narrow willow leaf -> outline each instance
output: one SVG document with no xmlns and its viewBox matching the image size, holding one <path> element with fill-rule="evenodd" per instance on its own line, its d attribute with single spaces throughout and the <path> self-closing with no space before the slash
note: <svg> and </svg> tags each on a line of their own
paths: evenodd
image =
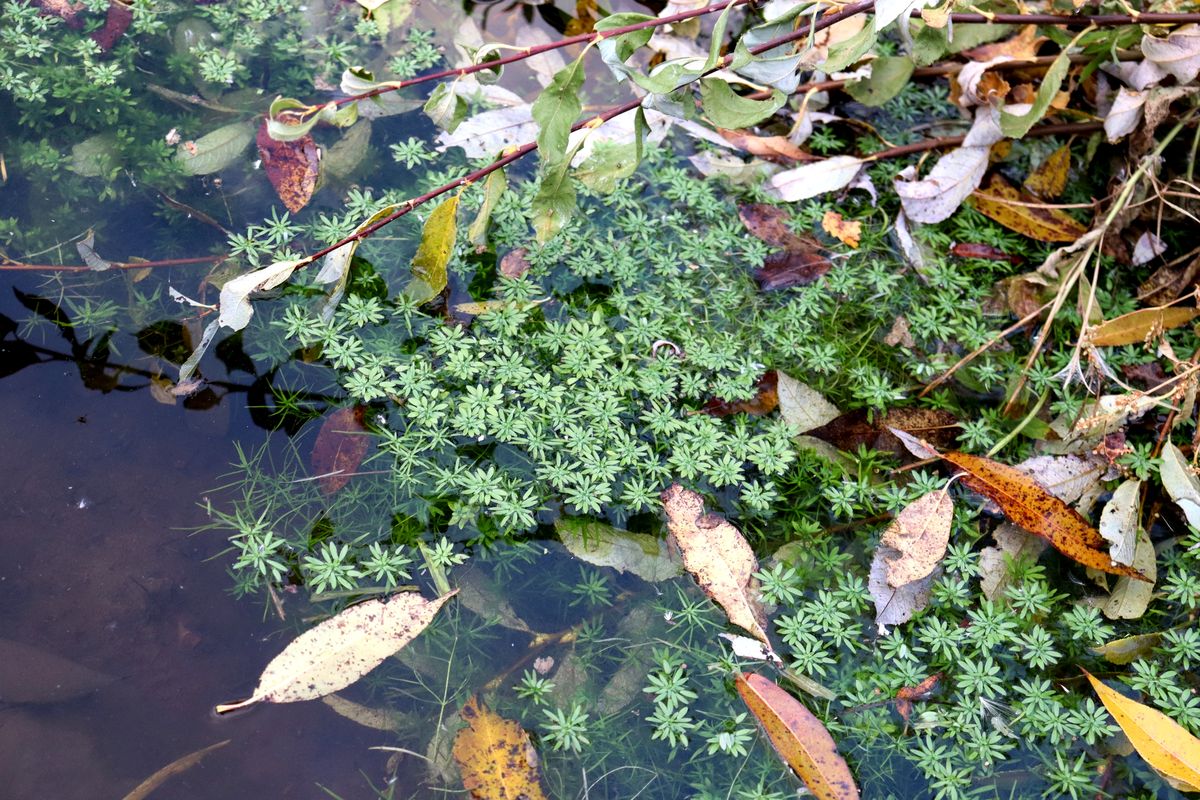
<svg viewBox="0 0 1200 800">
<path fill-rule="evenodd" d="M 1109 320 L 1089 330 L 1088 339 L 1095 346 L 1120 346 L 1134 344 L 1141 344 L 1159 335 L 1165 330 L 1179 327 L 1190 322 L 1200 314 L 1200 308 L 1181 306 L 1166 307 L 1136 310 Z"/>
<path fill-rule="evenodd" d="M 460 604 L 483 619 L 495 622 L 508 629 L 530 634 L 535 633 L 519 616 L 516 611 L 506 598 L 502 589 L 491 577 L 477 567 L 469 567 L 455 573 Z"/>
<path fill-rule="evenodd" d="M 669 550 L 665 541 L 654 535 L 633 533 L 584 517 L 559 517 L 554 523 L 561 540 L 570 553 L 581 560 L 596 566 L 610 567 L 622 572 L 628 571 L 649 582 L 657 582 L 676 577 L 682 573 L 682 566 Z"/>
<path fill-rule="evenodd" d="M 649 42 L 654 32 L 652 26 L 613 37 L 600 38 L 596 45 L 602 59 L 619 82 L 626 80 L 633 70 L 624 63 L 634 52 Z M 596 22 L 593 30 L 599 34 L 629 25 L 651 21 L 653 17 L 643 14 L 631 12 L 623 12 L 610 15 Z"/>
<path fill-rule="evenodd" d="M 270 105 L 265 125 L 269 137 L 275 141 L 286 142 L 304 138 L 324 118 L 332 118 L 337 112 L 337 105 L 331 101 L 313 112 L 314 107 L 292 98 L 277 97 Z M 289 114 L 285 117 L 279 116 L 285 112 L 303 112 L 304 120 L 296 119 L 300 114 Z"/>
<path fill-rule="evenodd" d="M 324 174 L 339 178 L 346 178 L 361 164 L 368 152 L 372 128 L 370 120 L 364 119 L 348 129 L 338 141 L 321 153 L 321 170 Z"/>
<path fill-rule="evenodd" d="M 222 126 L 194 141 L 182 143 L 176 151 L 176 159 L 185 173 L 192 175 L 204 175 L 218 172 L 233 163 L 245 150 L 255 136 L 256 126 L 249 122 L 238 122 Z"/>
<path fill-rule="evenodd" d="M 322 702 L 328 706 L 340 716 L 369 729 L 390 732 L 396 731 L 407 719 L 402 713 L 390 710 L 370 707 L 351 701 L 337 694 L 330 694 L 321 698 Z"/>
<path fill-rule="evenodd" d="M 747 707 L 759 722 L 775 750 L 803 782 L 817 800 L 858 800 L 859 793 L 850 769 L 838 752 L 836 743 L 818 718 L 791 695 L 769 679 L 753 673 L 741 673 L 736 679 L 736 687 Z"/>
<path fill-rule="evenodd" d="M 1079 39 L 1080 34 L 1071 43 L 1064 47 L 1059 55 L 1052 63 L 1041 80 L 1031 108 L 1028 112 L 1022 115 L 1016 115 L 1001 109 L 1000 128 L 1004 135 L 1011 138 L 1021 138 L 1043 117 L 1058 93 L 1070 67 L 1069 52 Z"/>
<path fill-rule="evenodd" d="M 229 744 L 233 740 L 227 739 L 188 754 L 163 767 L 147 778 L 125 796 L 123 800 L 143 800 L 151 795 L 153 791 L 175 775 L 184 772 L 197 764 L 208 754 Z"/>
<path fill-rule="evenodd" d="M 191 378 L 214 338 L 220 326 L 219 320 L 213 320 L 204 329 L 200 342 L 186 360 L 181 364 L 177 383 L 181 384 Z"/>
<path fill-rule="evenodd" d="M 537 192 L 531 202 L 532 221 L 538 243 L 544 243 L 550 240 L 568 223 L 576 208 L 576 191 L 569 175 L 571 157 L 567 157 L 555 164 L 548 164 L 545 169 Z"/>
<path fill-rule="evenodd" d="M 904 56 L 885 56 L 870 61 L 871 73 L 869 78 L 848 83 L 844 88 L 856 101 L 868 106 L 879 106 L 897 95 L 907 84 L 915 67 L 911 58 Z"/>
<path fill-rule="evenodd" d="M 861 171 L 864 162 L 860 159 L 842 155 L 829 158 L 780 172 L 770 177 L 764 187 L 769 194 L 787 202 L 792 202 L 812 198 L 822 194 L 839 190 L 849 185 Z"/>
<path fill-rule="evenodd" d="M 758 568 L 758 563 L 749 545 L 739 530 L 724 518 L 715 514 L 705 514 L 703 500 L 699 494 L 675 484 L 662 493 L 662 501 L 667 517 L 670 544 L 681 554 L 684 567 L 696 580 L 705 593 L 723 608 L 732 623 L 742 628 L 770 648 L 770 642 L 765 630 L 766 614 L 758 598 L 757 584 L 752 575 Z"/>
<path fill-rule="evenodd" d="M 1047 242 L 1073 242 L 1088 232 L 1087 228 L 1061 209 L 1037 203 L 1037 197 L 1018 189 L 998 174 L 993 174 L 986 185 L 973 192 L 969 199 L 970 204 L 982 214 L 1011 230 L 1038 241 Z"/>
<path fill-rule="evenodd" d="M 0 638 L 0 704 L 24 704 L 61 703 L 84 697 L 113 682 L 117 679 L 67 659 L 28 644 Z"/>
<path fill-rule="evenodd" d="M 543 164 L 557 164 L 565 159 L 571 128 L 582 112 L 582 101 L 580 93 L 585 76 L 583 62 L 583 54 L 556 74 L 548 87 L 544 89 L 532 105 L 531 113 L 539 128 L 537 138 L 538 152 Z"/>
<path fill-rule="evenodd" d="M 830 73 L 840 71 L 861 59 L 875 45 L 878 35 L 874 27 L 866 24 L 860 31 L 850 38 L 830 46 L 828 56 L 820 66 L 821 70 Z"/>
<path fill-rule="evenodd" d="M 219 319 L 220 325 L 236 331 L 243 329 L 249 322 L 253 314 L 253 309 L 248 297 L 251 293 L 271 289 L 287 281 L 298 265 L 300 261 L 281 261 L 237 277 L 225 283 L 220 292 L 219 309 Z"/>
<path fill-rule="evenodd" d="M 504 169 L 497 169 L 487 176 L 484 186 L 484 196 L 476 216 L 468 228 L 468 240 L 477 247 L 484 247 L 487 243 L 487 232 L 491 216 L 507 188 L 507 179 Z"/>
<path fill-rule="evenodd" d="M 1186 792 L 1200 792 L 1200 741 L 1172 719 L 1158 711 L 1124 696 L 1085 671 L 1086 676 L 1103 703 L 1128 738 L 1139 755 L 1174 788 Z"/>
<path fill-rule="evenodd" d="M 460 196 L 456 194 L 437 206 L 424 224 L 421 241 L 411 267 L 413 278 L 406 290 L 410 297 L 422 303 L 431 300 L 444 290 L 448 282 L 447 268 L 455 246 L 457 235 L 457 210 Z"/>
<path fill-rule="evenodd" d="M 295 639 L 266 667 L 252 696 L 246 700 L 216 706 L 216 714 L 225 713 L 261 702 L 283 703 L 315 699 L 349 686 L 397 652 L 426 628 L 442 605 L 458 591 L 454 590 L 434 600 L 428 600 L 414 592 L 394 596 L 387 600 L 373 599 L 351 607 L 313 627 Z"/>
<path fill-rule="evenodd" d="M 719 78 L 703 78 L 700 88 L 704 113 L 717 128 L 733 129 L 751 127 L 769 118 L 786 102 L 787 96 L 779 90 L 773 90 L 770 98 L 757 100 L 737 95 L 726 81 Z"/>
<path fill-rule="evenodd" d="M 361 239 L 355 239 L 335 249 L 324 257 L 321 268 L 314 279 L 316 283 L 329 286 L 324 299 L 320 302 L 317 313 L 319 317 L 326 321 L 331 320 L 342 297 L 349 279 L 350 266 Z M 356 228 L 354 234 L 359 233 L 378 221 L 397 211 L 400 205 L 390 205 L 381 209 Z"/>
<path fill-rule="evenodd" d="M 538 756 L 527 734 L 518 722 L 500 717 L 482 704 L 476 696 L 471 696 L 460 712 L 467 726 L 459 731 L 454 739 L 453 756 L 460 769 L 464 786 L 475 800 L 547 800 L 540 781 Z"/>
<path fill-rule="evenodd" d="M 344 71 L 341 78 L 340 89 L 345 95 L 360 95 L 383 87 L 391 90 L 360 100 L 355 103 L 357 113 L 365 119 L 371 119 L 403 113 L 419 108 L 423 105 L 423 100 L 405 97 L 395 89 L 400 82 L 385 81 L 375 82 L 373 73 L 360 67 L 354 67 Z"/>
<path fill-rule="evenodd" d="M 943 221 L 952 215 L 978 186 L 987 168 L 990 148 L 986 146 L 963 146 L 941 156 L 925 179 L 917 180 L 897 179 L 894 183 L 895 190 L 900 197 L 903 209 L 908 218 L 917 222 L 932 223 Z"/>
</svg>

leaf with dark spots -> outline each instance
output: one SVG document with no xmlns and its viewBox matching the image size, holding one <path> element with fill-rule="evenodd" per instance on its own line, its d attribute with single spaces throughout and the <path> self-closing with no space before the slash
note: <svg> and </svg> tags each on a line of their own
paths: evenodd
<svg viewBox="0 0 1200 800">
<path fill-rule="evenodd" d="M 281 141 L 271 138 L 265 121 L 258 130 L 256 142 L 265 172 L 280 199 L 292 214 L 300 211 L 310 200 L 315 190 L 319 169 L 319 149 L 310 134 L 290 141 Z"/>
<path fill-rule="evenodd" d="M 1061 209 L 1038 203 L 1038 198 L 1013 186 L 999 175 L 993 174 L 986 186 L 973 192 L 970 198 L 971 205 L 983 215 L 1016 232 L 1033 239 L 1044 242 L 1074 242 L 1087 233 L 1087 228 Z"/>
<path fill-rule="evenodd" d="M 545 800 L 545 795 L 540 783 L 539 759 L 526 731 L 515 721 L 501 717 L 482 704 L 476 696 L 471 696 L 459 713 L 468 726 L 458 732 L 454 741 L 452 752 L 462 774 L 463 785 L 475 800 Z"/>
<path fill-rule="evenodd" d="M 348 482 L 364 458 L 369 446 L 369 440 L 362 422 L 362 407 L 339 409 L 327 417 L 319 432 L 312 451 L 311 460 L 313 470 L 318 479 L 321 491 L 328 496 L 340 491 Z"/>
<path fill-rule="evenodd" d="M 1024 260 L 1021 256 L 1008 254 L 1001 250 L 989 245 L 978 243 L 954 243 L 950 249 L 950 254 L 962 258 L 969 258 L 996 261 L 1005 261 L 1015 265 L 1020 265 Z"/>
<path fill-rule="evenodd" d="M 768 370 L 757 381 L 755 397 L 747 400 L 729 401 L 711 397 L 700 410 L 704 413 L 719 417 L 724 417 L 739 413 L 761 416 L 771 413 L 779 404 L 778 391 L 778 373 L 774 370 Z"/>
</svg>

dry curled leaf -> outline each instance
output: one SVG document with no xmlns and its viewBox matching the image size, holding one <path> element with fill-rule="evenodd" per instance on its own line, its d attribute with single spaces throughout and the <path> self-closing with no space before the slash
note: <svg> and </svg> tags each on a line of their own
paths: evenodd
<svg viewBox="0 0 1200 800">
<path fill-rule="evenodd" d="M 540 783 L 539 762 L 537 753 L 524 729 L 516 721 L 499 717 L 472 695 L 461 710 L 461 717 L 468 725 L 457 733 L 453 746 L 453 756 L 460 769 L 464 786 L 474 800 L 546 800 Z"/>
<path fill-rule="evenodd" d="M 245 700 L 216 706 L 216 713 L 222 714 L 262 702 L 283 703 L 315 699 L 349 686 L 402 648 L 428 626 L 439 609 L 457 590 L 429 601 L 416 592 L 396 595 L 387 600 L 372 599 L 351 607 L 309 629 L 294 640 L 267 665 L 252 696 Z"/>
<path fill-rule="evenodd" d="M 901 687 L 896 694 L 896 710 L 906 722 L 910 719 L 914 701 L 925 701 L 932 697 L 942 677 L 942 673 L 933 673 L 916 685 Z"/>
<path fill-rule="evenodd" d="M 895 551 L 895 555 L 885 554 L 888 586 L 896 588 L 927 577 L 934 570 L 945 554 L 953 520 L 953 503 L 949 496 L 947 489 L 943 487 L 922 496 L 900 511 L 882 535 L 881 544 Z"/>
<path fill-rule="evenodd" d="M 704 513 L 704 503 L 700 495 L 675 483 L 662 493 L 661 499 L 666 513 L 670 545 L 680 553 L 685 570 L 692 574 L 706 594 L 723 608 L 732 623 L 744 629 L 769 647 L 770 643 L 765 629 L 766 619 L 764 610 L 757 596 L 757 583 L 752 576 L 759 566 L 751 548 L 739 530 L 720 515 Z"/>
<path fill-rule="evenodd" d="M 1186 792 L 1200 792 L 1200 740 L 1163 713 L 1124 696 L 1085 671 L 1086 676 L 1106 708 L 1128 738 L 1139 755 L 1174 788 Z"/>
<path fill-rule="evenodd" d="M 1088 335 L 1089 342 L 1096 346 L 1119 346 L 1142 343 L 1160 336 L 1163 331 L 1184 325 L 1192 321 L 1200 312 L 1200 308 L 1187 306 L 1171 306 L 1158 308 L 1141 309 L 1116 317 L 1090 329 Z"/>
<path fill-rule="evenodd" d="M 756 156 L 760 156 L 768 160 L 789 162 L 818 160 L 816 157 L 802 150 L 785 136 L 756 136 L 744 130 L 734 130 L 718 128 L 717 132 L 734 147 Z"/>
<path fill-rule="evenodd" d="M 971 205 L 984 215 L 1011 230 L 1038 241 L 1049 242 L 1073 242 L 1087 232 L 1087 228 L 1059 208 L 1037 205 L 1037 198 L 1014 187 L 998 174 L 993 174 L 984 187 L 972 193 L 970 200 Z"/>
<path fill-rule="evenodd" d="M 822 221 L 822 227 L 827 233 L 853 248 L 858 248 L 861 239 L 862 225 L 861 221 L 855 220 L 848 221 L 840 214 L 831 210 L 825 212 Z"/>
<path fill-rule="evenodd" d="M 344 488 L 361 463 L 367 452 L 370 440 L 362 423 L 362 407 L 338 408 L 324 420 L 314 444 L 311 456 L 311 463 L 323 495 L 332 495 Z"/>
<path fill-rule="evenodd" d="M 818 800 L 857 800 L 859 793 L 848 765 L 838 752 L 836 743 L 819 719 L 790 694 L 769 679 L 753 673 L 741 673 L 736 680 L 737 690 L 750 711 L 756 718 L 777 752 Z"/>
<path fill-rule="evenodd" d="M 258 130 L 256 142 L 264 171 L 280 199 L 292 213 L 296 213 L 306 206 L 315 191 L 320 164 L 320 151 L 311 135 L 288 141 L 281 141 L 271 138 L 265 120 Z"/>
</svg>

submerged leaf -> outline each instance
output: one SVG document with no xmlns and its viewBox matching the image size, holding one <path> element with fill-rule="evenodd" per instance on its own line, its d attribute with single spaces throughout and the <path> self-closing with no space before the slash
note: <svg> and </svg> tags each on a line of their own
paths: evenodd
<svg viewBox="0 0 1200 800">
<path fill-rule="evenodd" d="M 484 705 L 476 696 L 471 696 L 461 710 L 461 716 L 468 726 L 460 730 L 454 739 L 453 756 L 460 769 L 464 786 L 474 800 L 546 800 L 540 783 L 539 762 L 537 753 L 525 731 L 518 722 L 500 717 Z"/>
<path fill-rule="evenodd" d="M 826 424 L 839 416 L 841 412 L 821 394 L 806 384 L 782 372 L 778 372 L 777 390 L 780 414 L 796 434 L 802 434 Z"/>
<path fill-rule="evenodd" d="M 27 644 L 0 638 L 0 703 L 9 704 L 32 703 L 36 704 L 65 702 L 86 696 L 111 683 L 116 679 L 70 660 Z"/>
<path fill-rule="evenodd" d="M 663 539 L 647 534 L 632 533 L 586 517 L 564 517 L 555 520 L 555 526 L 565 547 L 575 557 L 595 566 L 610 567 L 622 572 L 630 572 L 649 582 L 657 582 L 676 577 L 683 572 L 682 565 L 672 555 Z"/>
<path fill-rule="evenodd" d="M 889 562 L 900 559 L 902 554 L 882 544 L 875 550 L 868 577 L 868 589 L 876 608 L 876 624 L 882 631 L 888 626 L 900 624 L 909 620 L 918 612 L 927 607 L 930 602 L 933 582 L 942 572 L 938 566 L 926 577 L 895 587 L 888 583 Z"/>
<path fill-rule="evenodd" d="M 1118 578 L 1109 598 L 1101 610 L 1109 619 L 1140 619 L 1145 612 L 1152 598 L 1157 577 L 1155 550 L 1146 531 L 1138 530 L 1134 555 L 1130 566 L 1145 576 L 1145 580 L 1136 580 L 1126 577 Z"/>
<path fill-rule="evenodd" d="M 205 175 L 220 171 L 236 160 L 255 137 L 255 126 L 249 122 L 236 122 L 219 128 L 194 141 L 186 141 L 180 144 L 175 156 L 184 172 L 190 175 Z"/>
<path fill-rule="evenodd" d="M 675 484 L 662 493 L 662 501 L 667 517 L 670 544 L 682 555 L 684 569 L 693 575 L 705 593 L 723 608 L 732 623 L 744 629 L 766 645 L 771 645 L 765 629 L 766 621 L 765 612 L 757 596 L 757 583 L 752 576 L 759 566 L 752 550 L 740 531 L 723 517 L 715 514 L 705 514 L 703 500 L 699 494 Z"/>
<path fill-rule="evenodd" d="M 267 665 L 252 696 L 245 700 L 216 706 L 216 713 L 222 714 L 261 702 L 283 703 L 315 699 L 349 686 L 402 648 L 428 626 L 441 606 L 455 594 L 456 590 L 430 601 L 415 592 L 396 595 L 386 600 L 372 599 L 351 607 L 309 629 L 294 640 Z"/>
<path fill-rule="evenodd" d="M 1172 719 L 1158 711 L 1124 696 L 1085 671 L 1086 676 L 1104 705 L 1124 732 L 1140 756 L 1174 788 L 1187 792 L 1200 791 L 1200 741 Z"/>
<path fill-rule="evenodd" d="M 344 407 L 336 410 L 325 419 L 316 438 L 311 455 L 312 467 L 323 494 L 330 496 L 343 489 L 361 463 L 367 452 L 370 440 L 362 423 L 362 407 Z"/>
<path fill-rule="evenodd" d="M 296 213 L 306 206 L 315 191 L 320 165 L 319 149 L 311 136 L 307 134 L 299 138 L 282 141 L 272 138 L 265 122 L 259 129 L 256 142 L 263 168 L 278 196 L 291 213 Z"/>
<path fill-rule="evenodd" d="M 205 747 L 179 758 L 152 774 L 125 796 L 123 800 L 141 800 L 150 796 L 153 791 L 173 776 L 189 769 L 197 764 L 208 754 L 229 744 L 233 740 L 227 739 L 215 744 Z"/>
<path fill-rule="evenodd" d="M 759 722 L 775 750 L 818 800 L 857 800 L 859 793 L 850 769 L 837 750 L 837 745 L 819 719 L 790 694 L 769 679 L 753 673 L 741 673 L 736 679 L 737 690 L 750 711 Z"/>
</svg>

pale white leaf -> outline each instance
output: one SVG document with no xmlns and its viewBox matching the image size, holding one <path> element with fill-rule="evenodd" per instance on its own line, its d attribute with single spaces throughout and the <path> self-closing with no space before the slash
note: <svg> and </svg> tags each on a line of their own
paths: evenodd
<svg viewBox="0 0 1200 800">
<path fill-rule="evenodd" d="M 219 323 L 235 331 L 243 329 L 249 322 L 253 314 L 253 309 L 248 297 L 252 292 L 268 290 L 285 282 L 297 267 L 299 261 L 280 261 L 228 281 L 221 289 Z"/>
<path fill-rule="evenodd" d="M 764 179 L 780 170 L 778 165 L 756 158 L 746 161 L 735 155 L 707 150 L 688 157 L 689 162 L 705 177 L 722 177 L 737 185 L 756 185 Z"/>
<path fill-rule="evenodd" d="M 1147 90 L 1133 90 L 1121 87 L 1113 100 L 1112 105 L 1104 119 L 1104 131 L 1109 142 L 1115 142 L 1137 129 L 1143 115 L 1143 110 L 1148 94 Z"/>
<path fill-rule="evenodd" d="M 1139 525 L 1139 501 L 1142 482 L 1137 479 L 1128 479 L 1119 485 L 1102 511 L 1098 525 L 1098 531 L 1103 538 L 1110 543 L 1110 557 L 1116 564 L 1133 565 Z"/>
<path fill-rule="evenodd" d="M 876 549 L 871 565 L 868 581 L 868 589 L 876 608 L 876 623 L 882 633 L 889 626 L 905 622 L 929 604 L 933 582 L 940 576 L 942 569 L 938 567 L 926 577 L 896 588 L 889 585 L 887 578 L 889 561 L 901 557 L 898 552 L 881 545 Z"/>
<path fill-rule="evenodd" d="M 998 107 L 991 105 L 982 105 L 976 108 L 974 121 L 963 141 L 963 147 L 988 147 L 1002 140 L 1004 136 L 1000 127 L 1000 111 Z M 1021 105 L 1009 105 L 1006 110 L 1017 109 L 1019 114 Z"/>
<path fill-rule="evenodd" d="M 942 221 L 952 215 L 978 186 L 987 168 L 989 147 L 961 147 L 941 157 L 925 179 L 916 181 L 897 180 L 894 185 L 908 219 L 925 223 L 934 223 Z"/>
<path fill-rule="evenodd" d="M 200 342 L 189 357 L 181 364 L 177 384 L 179 386 L 187 385 L 203 357 L 213 341 L 220 326 L 219 320 L 213 320 L 204 329 Z"/>
<path fill-rule="evenodd" d="M 1167 251 L 1167 243 L 1151 231 L 1146 231 L 1139 238 L 1135 244 L 1132 257 L 1132 264 L 1137 266 L 1147 263 Z"/>
<path fill-rule="evenodd" d="M 1012 523 L 1004 522 L 992 533 L 997 546 L 984 548 L 980 555 L 980 588 L 986 598 L 993 601 L 1002 597 L 1011 581 L 1008 566 L 1009 561 L 1031 560 L 1035 561 L 1048 545 L 1047 540 L 1029 533 Z"/>
<path fill-rule="evenodd" d="M 1102 608 L 1103 613 L 1110 619 L 1139 619 L 1144 614 L 1153 596 L 1157 576 L 1156 553 L 1147 533 L 1139 529 L 1136 536 L 1135 553 L 1131 564 L 1149 580 L 1138 580 L 1123 576 L 1118 578 L 1108 599 Z"/>
<path fill-rule="evenodd" d="M 764 186 L 768 194 L 787 202 L 799 201 L 844 188 L 855 179 L 862 167 L 863 161 L 855 157 L 843 155 L 804 165 L 778 173 L 770 178 Z"/>
<path fill-rule="evenodd" d="M 1143 37 L 1141 47 L 1146 59 L 1164 72 L 1174 77 L 1181 86 L 1191 83 L 1200 71 L 1200 25 L 1190 24 L 1176 29 L 1163 40 L 1148 34 Z"/>
<path fill-rule="evenodd" d="M 766 661 L 777 664 L 782 663 L 778 655 L 767 645 L 755 639 L 749 637 L 722 632 L 718 634 L 719 637 L 728 641 L 734 654 L 740 658 L 755 660 Z"/>
<path fill-rule="evenodd" d="M 437 137 L 438 144 L 437 149 L 440 153 L 451 147 L 461 147 L 468 158 L 491 158 L 507 148 L 519 146 L 534 140 L 537 136 L 538 128 L 532 117 L 530 105 L 489 110 L 464 120 L 453 133 L 443 132 Z"/>
<path fill-rule="evenodd" d="M 1189 525 L 1200 530 L 1200 482 L 1181 452 L 1174 444 L 1169 441 L 1165 444 L 1162 454 L 1162 464 L 1160 468 L 1160 475 L 1164 488 L 1176 504 L 1183 512 Z"/>
<path fill-rule="evenodd" d="M 781 416 L 791 427 L 794 434 L 802 434 L 826 424 L 839 416 L 841 412 L 821 394 L 806 384 L 780 371 L 778 375 L 777 392 Z"/>
</svg>

